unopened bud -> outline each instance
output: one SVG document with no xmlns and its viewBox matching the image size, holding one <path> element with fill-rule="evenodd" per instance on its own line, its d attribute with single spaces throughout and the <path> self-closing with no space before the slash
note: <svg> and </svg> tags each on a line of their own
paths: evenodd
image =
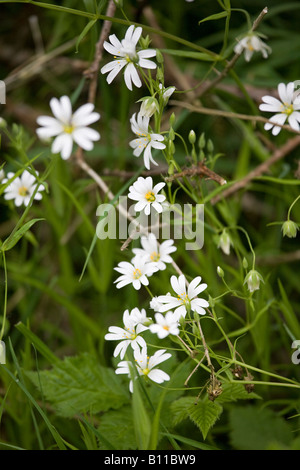
<svg viewBox="0 0 300 470">
<path fill-rule="evenodd" d="M 223 278 L 224 277 L 224 273 L 223 269 L 219 266 L 217 268 L 217 272 L 219 276 L 219 277 Z"/>
<path fill-rule="evenodd" d="M 242 263 L 244 269 L 247 269 L 248 267 L 248 262 L 246 258 L 244 256 Z"/>
<path fill-rule="evenodd" d="M 201 150 L 205 147 L 206 143 L 205 135 L 206 134 L 202 133 L 199 139 L 199 147 Z"/>
<path fill-rule="evenodd" d="M 173 112 L 170 117 L 169 119 L 169 123 L 171 127 L 172 127 L 175 122 L 176 118 L 176 116 L 174 112 Z"/>
<path fill-rule="evenodd" d="M 157 49 L 156 52 L 156 59 L 159 64 L 163 64 L 164 60 L 162 53 L 161 54 L 160 50 Z"/>
<path fill-rule="evenodd" d="M 230 246 L 232 245 L 232 241 L 226 229 L 224 229 L 220 237 L 219 238 L 218 244 L 218 248 L 221 248 L 223 252 L 227 255 L 231 254 L 230 253 Z"/>
<path fill-rule="evenodd" d="M 194 131 L 195 130 L 191 130 L 189 133 L 189 134 L 188 138 L 190 143 L 193 144 L 195 143 L 196 139 L 196 135 Z"/>
<path fill-rule="evenodd" d="M 298 225 L 294 222 L 292 220 L 288 220 L 283 223 L 282 228 L 283 236 L 286 236 L 290 238 L 294 238 L 297 236 L 297 232 L 299 229 Z"/>
</svg>

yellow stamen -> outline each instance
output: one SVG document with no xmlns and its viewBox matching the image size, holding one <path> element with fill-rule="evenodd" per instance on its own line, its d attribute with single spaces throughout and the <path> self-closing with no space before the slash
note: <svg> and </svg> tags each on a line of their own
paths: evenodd
<svg viewBox="0 0 300 470">
<path fill-rule="evenodd" d="M 18 190 L 19 195 L 23 197 L 27 196 L 29 195 L 29 191 L 27 187 L 23 186 L 21 186 Z"/>
<path fill-rule="evenodd" d="M 155 195 L 153 191 L 148 191 L 145 196 L 146 200 L 149 202 L 154 202 L 156 199 Z"/>
<path fill-rule="evenodd" d="M 141 270 L 137 268 L 133 273 L 133 277 L 135 280 L 140 278 L 142 275 L 142 274 Z"/>
<path fill-rule="evenodd" d="M 160 254 L 154 251 L 150 256 L 151 261 L 155 262 L 159 261 L 160 257 Z"/>
<path fill-rule="evenodd" d="M 70 125 L 65 125 L 63 129 L 65 133 L 71 134 L 74 130 L 74 126 Z"/>
</svg>

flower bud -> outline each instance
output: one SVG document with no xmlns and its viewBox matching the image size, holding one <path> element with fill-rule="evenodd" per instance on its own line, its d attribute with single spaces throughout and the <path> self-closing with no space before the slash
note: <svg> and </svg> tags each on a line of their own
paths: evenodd
<svg viewBox="0 0 300 470">
<path fill-rule="evenodd" d="M 262 276 L 257 271 L 252 269 L 246 276 L 244 282 L 244 284 L 247 283 L 248 289 L 251 293 L 255 291 L 255 290 L 259 290 L 260 285 L 260 281 L 264 282 Z"/>
<path fill-rule="evenodd" d="M 218 248 L 221 248 L 223 252 L 227 255 L 231 254 L 230 253 L 230 246 L 232 245 L 232 241 L 226 229 L 224 229 L 220 237 L 219 238 L 218 244 Z"/>
<path fill-rule="evenodd" d="M 246 258 L 244 256 L 242 263 L 244 269 L 247 269 L 248 267 L 248 262 Z"/>
<path fill-rule="evenodd" d="M 198 144 L 200 149 L 203 150 L 206 144 L 205 134 L 203 133 L 200 135 L 199 142 Z"/>
<path fill-rule="evenodd" d="M 291 220 L 288 220 L 283 223 L 282 228 L 283 236 L 286 236 L 290 238 L 294 238 L 297 236 L 297 232 L 299 228 L 297 224 Z"/>
<path fill-rule="evenodd" d="M 195 130 L 191 130 L 189 133 L 189 134 L 188 138 L 190 143 L 193 144 L 195 143 L 196 139 L 196 135 L 194 131 Z"/>
<path fill-rule="evenodd" d="M 223 269 L 219 266 L 217 268 L 217 274 L 220 275 L 218 276 L 222 278 L 224 277 L 224 273 Z"/>
<path fill-rule="evenodd" d="M 159 64 L 163 64 L 164 60 L 163 56 L 160 50 L 157 49 L 156 52 L 156 59 Z"/>
<path fill-rule="evenodd" d="M 170 117 L 169 119 L 169 123 L 171 127 L 172 127 L 175 122 L 176 118 L 176 116 L 174 112 L 173 112 Z"/>
</svg>

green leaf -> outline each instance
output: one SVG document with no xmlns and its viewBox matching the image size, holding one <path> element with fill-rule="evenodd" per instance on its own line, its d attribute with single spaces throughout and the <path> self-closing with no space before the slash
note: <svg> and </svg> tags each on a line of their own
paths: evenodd
<svg viewBox="0 0 300 470">
<path fill-rule="evenodd" d="M 132 450 L 137 448 L 137 443 L 136 443 L 132 409 L 130 406 L 125 406 L 118 410 L 111 410 L 105 413 L 101 418 L 100 424 L 98 428 L 101 434 L 105 436 L 109 441 L 113 442 L 116 449 L 121 450 Z M 101 450 L 107 450 L 105 445 L 101 444 Z"/>
<path fill-rule="evenodd" d="M 246 407 L 234 407 L 230 412 L 230 426 L 231 430 L 230 435 L 231 442 L 234 448 L 238 450 L 268 450 L 269 446 L 287 445 L 293 440 L 293 434 L 285 420 L 269 409 L 264 409 L 252 406 Z"/>
<path fill-rule="evenodd" d="M 220 56 L 216 54 L 216 55 L 212 56 L 206 53 L 193 51 L 186 51 L 171 49 L 161 49 L 161 52 L 171 55 L 180 57 L 189 58 L 197 60 L 208 61 L 214 61 L 212 62 L 224 60 L 222 59 L 224 58 Z"/>
<path fill-rule="evenodd" d="M 243 384 L 233 383 L 232 384 L 228 383 L 229 384 L 222 384 L 223 393 L 216 399 L 216 403 L 221 403 L 234 402 L 240 400 L 261 399 L 261 397 L 255 393 L 254 392 L 248 393 L 245 388 Z"/>
<path fill-rule="evenodd" d="M 79 413 L 88 412 L 92 414 L 111 409 L 116 409 L 128 402 L 128 396 L 123 387 L 120 378 L 114 373 L 113 369 L 107 368 L 100 365 L 95 357 L 87 353 L 74 357 L 68 357 L 55 366 L 50 371 L 46 370 L 38 373 L 29 371 L 27 375 L 38 388 L 41 384 L 42 391 L 47 401 L 51 403 L 60 416 L 71 417 Z"/>
<path fill-rule="evenodd" d="M 133 386 L 132 403 L 132 407 L 134 427 L 136 438 L 139 450 L 147 450 L 150 441 L 151 429 L 151 424 L 145 405 L 144 401 L 141 395 L 141 390 L 140 385 L 138 380 L 135 380 L 135 377 L 133 377 Z"/>
<path fill-rule="evenodd" d="M 88 33 L 90 29 L 94 26 L 97 21 L 97 19 L 92 19 L 94 20 L 90 20 L 80 34 L 76 42 L 75 51 L 77 54 L 78 52 L 78 50 L 80 42 L 81 42 Z"/>
<path fill-rule="evenodd" d="M 33 219 L 26 223 L 19 229 L 14 233 L 9 236 L 3 243 L 1 247 L 1 251 L 7 251 L 14 247 L 17 243 L 33 225 L 37 222 L 46 219 L 40 218 L 38 219 Z"/>
<path fill-rule="evenodd" d="M 198 24 L 200 24 L 207 21 L 217 20 L 228 16 L 228 12 L 226 11 L 222 11 L 222 12 L 215 14 L 209 16 L 205 18 L 204 19 L 199 21 Z"/>
<path fill-rule="evenodd" d="M 220 416 L 223 410 L 222 406 L 215 402 L 210 401 L 206 399 L 202 401 L 199 401 L 188 409 L 188 413 L 190 418 L 197 426 L 202 433 L 204 441 L 205 440 L 209 431 L 213 426 L 217 420 Z"/>
<path fill-rule="evenodd" d="M 189 408 L 193 406 L 195 402 L 195 397 L 183 397 L 173 402 L 170 407 L 171 408 L 171 412 L 173 419 L 173 425 L 175 426 L 177 425 L 185 419 L 189 418 L 189 414 L 188 412 Z"/>
</svg>

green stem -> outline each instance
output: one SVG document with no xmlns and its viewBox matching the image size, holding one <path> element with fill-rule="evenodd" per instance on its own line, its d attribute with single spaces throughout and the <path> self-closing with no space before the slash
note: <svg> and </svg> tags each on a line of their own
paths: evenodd
<svg viewBox="0 0 300 470">
<path fill-rule="evenodd" d="M 3 260 L 4 276 L 4 298 L 3 317 L 3 323 L 1 328 L 0 337 L 0 342 L 2 339 L 4 334 L 5 328 L 6 319 L 7 309 L 7 288 L 8 290 L 7 283 L 7 269 L 6 262 L 5 251 L 2 251 Z"/>
</svg>

